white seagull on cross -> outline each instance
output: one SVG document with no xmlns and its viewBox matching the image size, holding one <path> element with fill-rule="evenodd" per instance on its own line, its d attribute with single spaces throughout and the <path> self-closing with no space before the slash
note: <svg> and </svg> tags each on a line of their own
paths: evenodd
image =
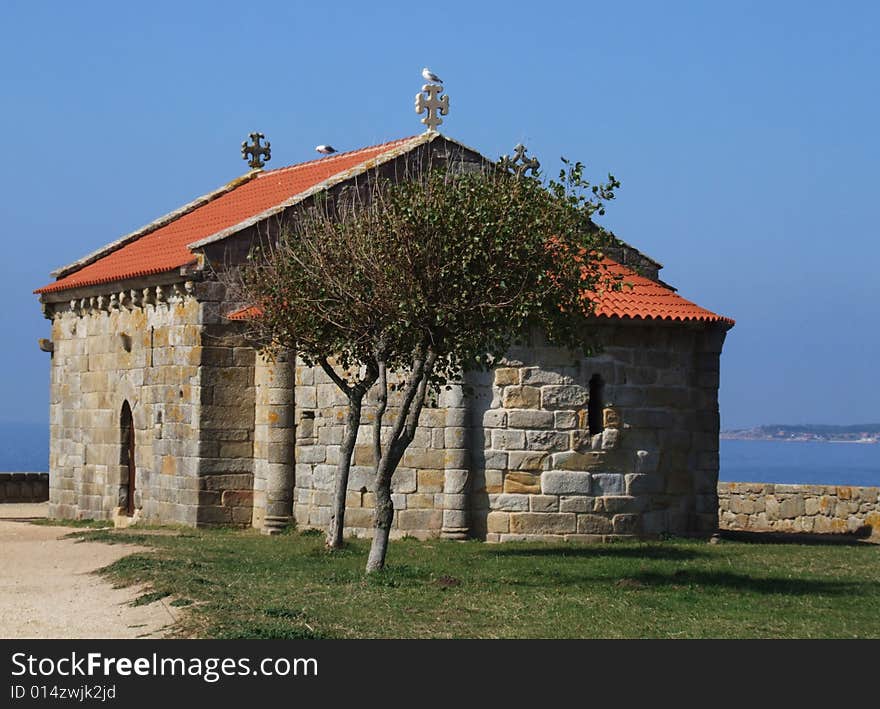
<svg viewBox="0 0 880 709">
<path fill-rule="evenodd" d="M 437 75 L 432 72 L 426 66 L 422 70 L 421 75 L 425 80 L 430 82 L 442 84 L 444 82 Z"/>
</svg>

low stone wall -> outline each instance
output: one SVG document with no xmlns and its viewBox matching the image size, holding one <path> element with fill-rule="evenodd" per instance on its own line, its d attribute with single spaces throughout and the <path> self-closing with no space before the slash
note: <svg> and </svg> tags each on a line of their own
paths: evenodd
<svg viewBox="0 0 880 709">
<path fill-rule="evenodd" d="M 43 502 L 49 500 L 49 473 L 32 472 L 28 473 L 14 473 L 0 472 L 0 503 L 25 502 Z"/>
<path fill-rule="evenodd" d="M 880 536 L 880 487 L 866 487 L 748 483 L 718 483 L 719 528 L 732 530 L 794 532 L 828 534 L 865 532 L 868 526 L 874 536 Z"/>
</svg>

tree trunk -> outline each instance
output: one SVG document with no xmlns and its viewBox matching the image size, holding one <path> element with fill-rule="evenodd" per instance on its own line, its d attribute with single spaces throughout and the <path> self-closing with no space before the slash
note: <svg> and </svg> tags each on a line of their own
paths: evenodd
<svg viewBox="0 0 880 709">
<path fill-rule="evenodd" d="M 390 475 L 387 480 L 377 485 L 376 493 L 375 525 L 374 534 L 366 568 L 367 573 L 383 570 L 387 551 L 390 531 L 393 519 L 394 510 L 391 496 Z"/>
<path fill-rule="evenodd" d="M 362 399 L 358 396 L 352 394 L 349 398 L 349 406 L 346 426 L 340 452 L 340 456 L 335 479 L 335 486 L 332 511 L 326 539 L 326 544 L 329 549 L 337 549 L 342 548 L 347 489 L 352 456 L 360 425 L 362 406 Z"/>
<path fill-rule="evenodd" d="M 376 462 L 376 481 L 375 486 L 376 502 L 374 535 L 366 567 L 367 573 L 379 571 L 384 568 L 394 511 L 391 495 L 391 485 L 392 477 L 414 436 L 427 391 L 427 387 L 437 355 L 434 351 L 430 350 L 425 358 L 424 351 L 414 358 L 412 374 L 405 391 L 402 404 L 389 441 L 382 456 Z"/>
</svg>

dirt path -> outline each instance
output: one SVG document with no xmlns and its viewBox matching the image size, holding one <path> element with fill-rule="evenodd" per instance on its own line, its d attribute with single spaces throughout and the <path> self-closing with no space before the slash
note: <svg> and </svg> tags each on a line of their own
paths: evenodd
<svg viewBox="0 0 880 709">
<path fill-rule="evenodd" d="M 143 592 L 142 588 L 132 587 L 116 589 L 106 580 L 92 572 L 141 549 L 135 546 L 77 542 L 60 538 L 73 530 L 62 527 L 36 526 L 26 520 L 46 515 L 47 504 L 8 504 L 0 504 L 0 638 L 114 638 L 161 637 L 175 620 L 177 611 L 162 600 L 134 608 L 128 604 Z"/>
</svg>

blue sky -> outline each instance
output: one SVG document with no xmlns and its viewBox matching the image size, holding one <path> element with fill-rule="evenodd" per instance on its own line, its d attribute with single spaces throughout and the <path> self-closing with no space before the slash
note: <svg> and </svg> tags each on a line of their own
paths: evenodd
<svg viewBox="0 0 880 709">
<path fill-rule="evenodd" d="M 880 109 L 880 5 L 869 2 L 577 2 L 311 3 L 267 1 L 249 6 L 222 2 L 5 2 L 0 9 L 0 128 L 5 142 L 0 170 L 3 258 L 0 421 L 45 421 L 48 409 L 48 359 L 35 342 L 49 333 L 32 290 L 48 281 L 50 271 L 247 171 L 238 149 L 248 132 L 262 130 L 272 142 L 274 167 L 313 158 L 317 142 L 346 149 L 422 132 L 412 106 L 426 64 L 444 78 L 452 103 L 442 131 L 494 157 L 522 142 L 551 169 L 561 155 L 586 161 L 596 178 L 612 171 L 624 184 L 605 221 L 616 233 L 666 265 L 662 276 L 693 301 L 737 319 L 722 356 L 721 425 L 729 428 L 771 422 L 853 423 L 879 420 L 880 289 L 877 205 Z"/>
</svg>

